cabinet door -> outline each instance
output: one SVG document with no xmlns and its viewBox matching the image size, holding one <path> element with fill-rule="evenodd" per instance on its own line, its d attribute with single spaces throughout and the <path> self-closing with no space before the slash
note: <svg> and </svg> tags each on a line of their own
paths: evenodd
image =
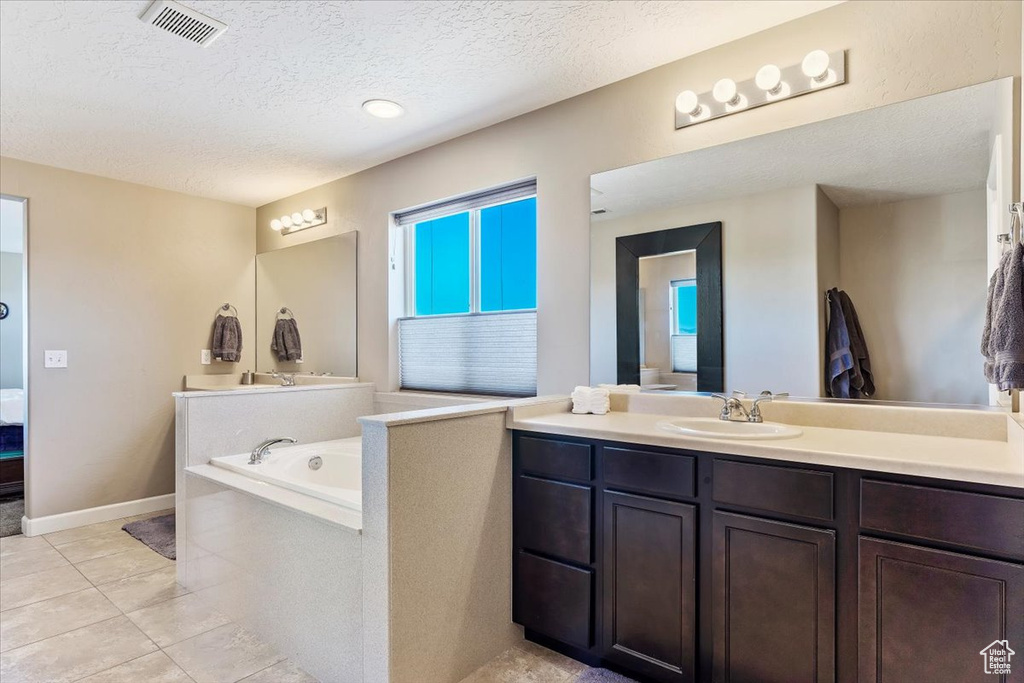
<svg viewBox="0 0 1024 683">
<path fill-rule="evenodd" d="M 603 655 L 609 659 L 657 681 L 677 682 L 694 680 L 696 617 L 695 566 L 695 510 L 693 506 L 619 493 L 604 492 L 604 604 Z"/>
<path fill-rule="evenodd" d="M 713 680 L 718 683 L 829 683 L 835 679 L 835 534 L 831 531 L 716 511 L 713 520 L 713 582 L 712 609 L 713 635 Z"/>
<path fill-rule="evenodd" d="M 859 544 L 859 679 L 861 683 L 901 683 L 905 681 L 927 681 L 931 683 L 983 683 L 1024 681 L 1024 666 L 1011 658 L 1011 674 L 1005 677 L 986 674 L 983 650 L 996 641 L 1005 641 L 1019 652 L 1024 644 L 1024 566 L 910 545 L 861 537 Z"/>
</svg>

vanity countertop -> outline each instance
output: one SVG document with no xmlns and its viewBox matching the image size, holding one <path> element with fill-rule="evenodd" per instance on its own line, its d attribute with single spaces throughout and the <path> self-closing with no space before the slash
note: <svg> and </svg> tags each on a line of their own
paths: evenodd
<svg viewBox="0 0 1024 683">
<path fill-rule="evenodd" d="M 604 415 L 578 415 L 567 412 L 553 412 L 545 414 L 527 414 L 512 418 L 510 426 L 518 430 L 780 460 L 795 462 L 1013 487 L 1024 488 L 1024 432 L 1017 423 L 1010 425 L 1007 440 L 990 440 L 811 426 L 801 426 L 803 436 L 782 440 L 725 440 L 672 434 L 656 427 L 659 422 L 676 419 L 680 416 L 625 412 L 610 412 Z"/>
</svg>

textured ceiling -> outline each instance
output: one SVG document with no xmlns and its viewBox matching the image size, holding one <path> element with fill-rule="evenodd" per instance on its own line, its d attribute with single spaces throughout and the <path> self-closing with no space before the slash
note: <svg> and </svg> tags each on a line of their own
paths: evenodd
<svg viewBox="0 0 1024 683">
<path fill-rule="evenodd" d="M 835 1 L 604 2 L 582 1 L 369 2 L 188 0 L 183 4 L 228 24 L 228 31 L 205 49 L 139 21 L 149 0 L 92 1 L 4 0 L 0 5 L 0 153 L 20 159 L 256 206 L 833 5 Z M 372 119 L 359 109 L 363 100 L 391 98 L 406 106 L 406 116 L 392 120 Z"/>
<path fill-rule="evenodd" d="M 679 205 L 726 200 L 732 197 L 818 183 L 838 207 L 844 207 L 950 193 L 984 187 L 989 169 L 990 136 L 996 130 L 1000 109 L 1012 111 L 1012 100 L 1006 99 L 1006 83 L 995 81 L 687 153 L 593 175 L 590 185 L 601 194 L 592 197 L 592 209 L 604 208 L 609 213 L 593 216 L 595 223 Z"/>
</svg>

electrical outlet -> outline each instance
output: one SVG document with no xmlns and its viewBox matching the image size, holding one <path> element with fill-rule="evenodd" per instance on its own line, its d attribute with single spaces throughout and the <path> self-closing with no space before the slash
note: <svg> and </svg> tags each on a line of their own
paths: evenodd
<svg viewBox="0 0 1024 683">
<path fill-rule="evenodd" d="M 67 350 L 44 350 L 44 368 L 67 368 Z"/>
<path fill-rule="evenodd" d="M 207 349 L 203 349 L 201 352 L 201 364 L 206 365 L 210 365 L 212 361 L 212 355 L 211 350 Z"/>
</svg>

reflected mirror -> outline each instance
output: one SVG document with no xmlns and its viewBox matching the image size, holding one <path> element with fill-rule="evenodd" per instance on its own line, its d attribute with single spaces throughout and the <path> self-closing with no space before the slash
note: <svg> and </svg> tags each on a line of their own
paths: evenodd
<svg viewBox="0 0 1024 683">
<path fill-rule="evenodd" d="M 996 236 L 1007 229 L 1013 184 L 1013 79 L 1004 79 L 593 175 L 591 241 L 591 383 L 638 382 L 648 388 L 790 392 L 793 396 L 851 398 L 946 404 L 993 404 L 995 397 L 985 380 L 980 346 L 988 282 L 1001 254 Z M 696 245 L 633 251 L 636 276 L 623 266 L 623 245 L 657 241 L 677 228 L 720 224 L 720 298 L 706 296 L 700 282 L 701 257 Z M 719 319 L 717 346 L 705 342 L 706 320 Z M 720 385 L 703 377 L 704 365 L 720 368 Z"/>
<path fill-rule="evenodd" d="M 351 232 L 261 254 L 256 257 L 257 313 L 257 366 L 260 371 L 298 372 L 348 377 L 357 376 L 356 323 L 357 232 Z"/>
</svg>

